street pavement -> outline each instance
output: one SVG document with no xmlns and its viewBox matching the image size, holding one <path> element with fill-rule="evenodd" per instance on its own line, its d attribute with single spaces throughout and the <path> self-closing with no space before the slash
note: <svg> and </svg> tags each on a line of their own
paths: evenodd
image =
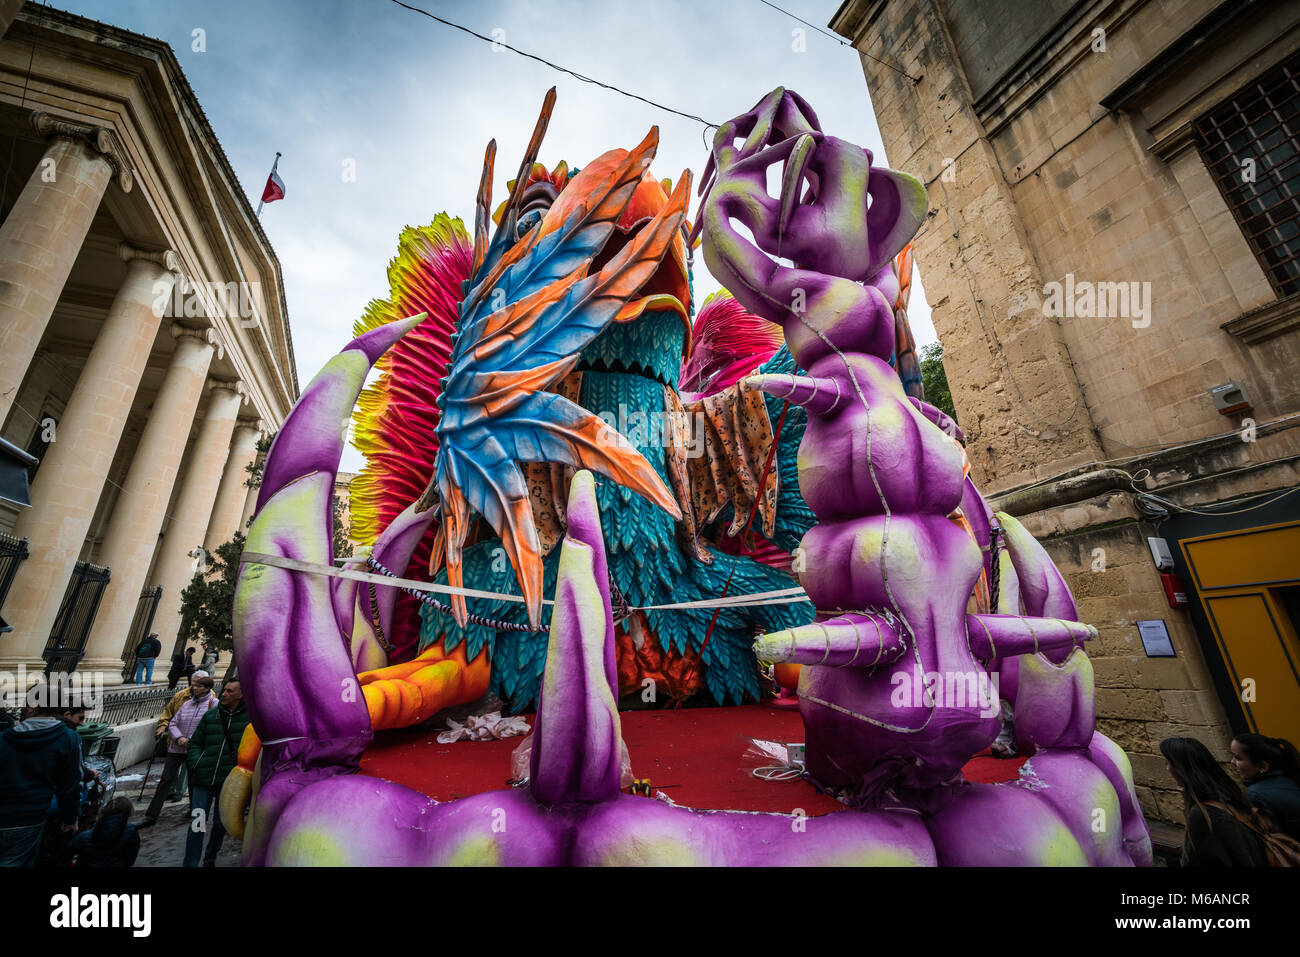
<svg viewBox="0 0 1300 957">
<path fill-rule="evenodd" d="M 141 846 L 135 867 L 181 867 L 184 859 L 186 839 L 190 820 L 188 802 L 166 803 L 156 825 L 140 830 Z M 144 799 L 140 801 L 141 787 L 148 761 L 118 771 L 117 794 L 131 798 L 135 807 L 130 821 L 138 826 L 144 819 L 144 813 L 153 796 L 162 772 L 163 760 L 155 760 L 144 790 Z M 215 865 L 221 867 L 240 867 L 241 842 L 227 834 Z"/>
</svg>

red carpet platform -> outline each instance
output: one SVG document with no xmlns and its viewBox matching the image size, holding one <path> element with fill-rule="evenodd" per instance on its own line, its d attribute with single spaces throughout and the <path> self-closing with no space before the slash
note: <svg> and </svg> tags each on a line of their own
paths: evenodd
<svg viewBox="0 0 1300 957">
<path fill-rule="evenodd" d="M 622 734 L 628 746 L 635 776 L 649 779 L 654 789 L 662 789 L 678 804 L 698 808 L 731 809 L 790 813 L 796 806 L 813 816 L 844 809 L 840 804 L 801 780 L 778 782 L 755 779 L 749 771 L 760 762 L 746 762 L 743 756 L 750 738 L 787 742 L 803 741 L 803 723 L 797 711 L 760 704 L 740 707 L 622 712 Z M 362 758 L 361 772 L 408 786 L 442 802 L 507 787 L 511 754 L 523 739 L 519 737 L 498 741 L 439 744 L 434 733 L 418 731 L 381 732 Z M 985 753 L 972 759 L 963 769 L 967 780 L 992 783 L 1015 779 L 1024 759 L 998 760 Z"/>
</svg>

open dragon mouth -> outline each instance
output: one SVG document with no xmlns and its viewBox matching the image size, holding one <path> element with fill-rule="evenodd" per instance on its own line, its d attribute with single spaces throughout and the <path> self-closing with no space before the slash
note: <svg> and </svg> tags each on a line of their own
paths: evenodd
<svg viewBox="0 0 1300 957">
<path fill-rule="evenodd" d="M 676 313 L 684 329 L 683 348 L 689 343 L 691 287 L 685 253 L 685 240 L 679 236 L 670 245 L 666 255 L 652 276 L 643 284 L 635 298 L 630 299 L 616 315 L 615 322 L 624 323 L 636 320 L 648 311 L 670 311 Z M 625 227 L 621 222 L 614 230 L 600 252 L 594 259 L 591 269 L 593 273 L 599 271 L 633 240 L 651 218 L 647 218 Z"/>
<path fill-rule="evenodd" d="M 619 373 L 638 376 L 655 381 L 666 387 L 671 387 L 672 383 L 668 381 L 662 370 L 658 369 L 651 362 L 644 365 L 634 359 L 626 360 L 615 357 L 598 356 L 591 359 L 581 359 L 575 371 L 602 373 Z"/>
<path fill-rule="evenodd" d="M 683 358 L 691 336 L 690 308 L 692 293 L 684 227 L 681 235 L 674 238 L 655 272 L 614 316 L 614 324 L 633 323 L 647 313 L 668 312 L 676 314 L 683 330 L 677 362 Z M 667 203 L 671 181 L 658 182 L 647 172 L 610 233 L 602 249 L 593 258 L 587 274 L 596 275 L 646 227 Z M 530 179 L 520 199 L 516 239 L 521 239 L 557 205 L 562 209 L 577 202 L 577 194 L 566 193 L 567 185 L 581 173 L 561 163 L 552 172 L 537 163 L 529 173 Z M 611 165 L 625 155 L 624 151 L 613 151 L 592 162 L 593 169 Z M 646 376 L 666 384 L 676 381 L 676 374 L 662 375 L 656 374 Z"/>
<path fill-rule="evenodd" d="M 636 321 L 612 323 L 581 352 L 575 370 L 599 373 L 618 373 L 642 377 L 675 390 L 678 385 L 685 331 L 675 310 L 658 308 L 652 304 Z"/>
</svg>

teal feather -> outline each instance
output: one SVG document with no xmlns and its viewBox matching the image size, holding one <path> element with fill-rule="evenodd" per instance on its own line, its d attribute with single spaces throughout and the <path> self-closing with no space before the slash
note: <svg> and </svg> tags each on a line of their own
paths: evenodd
<svg viewBox="0 0 1300 957">
<path fill-rule="evenodd" d="M 606 477 L 595 476 L 611 579 L 630 605 L 639 607 L 716 598 L 723 594 L 742 595 L 791 587 L 790 575 L 744 557 L 730 556 L 711 550 L 712 565 L 697 561 L 677 547 L 675 523 L 664 511 Z M 775 631 L 812 621 L 813 607 L 805 602 L 722 610 L 701 657 L 705 689 L 716 703 L 725 704 L 757 699 L 759 691 L 752 645 L 756 630 Z M 425 606 L 422 610 L 421 648 L 445 637 L 449 652 L 466 640 L 471 655 L 486 645 L 492 651 L 492 691 L 505 700 L 511 713 L 522 713 L 534 706 L 545 659 L 547 634 L 503 631 L 472 624 L 459 630 L 451 616 Z M 666 481 L 666 460 L 662 442 L 664 385 L 637 374 L 585 371 L 578 404 L 617 427 L 627 424 L 626 436 Z M 583 353 L 584 365 L 638 362 L 676 384 L 684 332 L 681 320 L 671 313 L 649 313 L 636 322 L 609 326 Z M 701 651 L 713 614 L 712 608 L 650 611 L 644 615 L 663 646 L 677 654 Z M 500 557 L 498 542 L 486 541 L 464 550 L 464 579 L 481 589 L 519 594 L 511 569 Z M 516 624 L 527 621 L 523 604 L 498 600 L 468 599 L 469 612 Z M 782 475 L 782 502 L 778 509 L 778 534 L 782 534 L 782 508 L 789 510 L 785 533 L 802 537 L 799 515 L 808 508 L 797 492 L 797 477 L 789 484 Z M 782 433 L 780 458 L 792 461 L 803 427 L 802 409 L 792 408 Z M 553 595 L 559 554 L 556 548 L 543 561 L 543 591 Z M 542 627 L 549 625 L 549 607 L 543 609 Z M 778 399 L 775 412 L 768 406 L 774 423 L 781 407 Z M 644 413 L 644 428 L 631 414 Z M 623 423 L 619 421 L 620 406 L 628 412 Z"/>
</svg>

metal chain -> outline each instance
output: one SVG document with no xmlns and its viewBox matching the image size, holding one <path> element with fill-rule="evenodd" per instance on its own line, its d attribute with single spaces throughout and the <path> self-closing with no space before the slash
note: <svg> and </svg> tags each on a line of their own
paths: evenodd
<svg viewBox="0 0 1300 957">
<path fill-rule="evenodd" d="M 468 613 L 466 618 L 469 622 L 499 630 L 538 633 L 548 632 L 549 628 L 533 628 L 529 625 L 503 621 L 486 617 L 473 613 Z M 452 614 L 452 608 L 426 593 L 403 587 L 402 590 L 428 606 L 446 614 Z M 369 566 L 379 573 L 391 578 L 399 577 L 370 556 L 365 559 Z M 375 600 L 375 585 L 371 583 L 372 614 L 378 619 L 377 604 Z M 382 632 L 379 639 L 383 643 Z M 391 647 L 385 644 L 386 650 Z"/>
<path fill-rule="evenodd" d="M 1000 546 L 1002 530 L 999 524 L 994 519 L 990 524 L 990 556 L 991 562 L 990 587 L 990 612 L 996 614 L 999 606 L 1000 592 Z"/>
</svg>

